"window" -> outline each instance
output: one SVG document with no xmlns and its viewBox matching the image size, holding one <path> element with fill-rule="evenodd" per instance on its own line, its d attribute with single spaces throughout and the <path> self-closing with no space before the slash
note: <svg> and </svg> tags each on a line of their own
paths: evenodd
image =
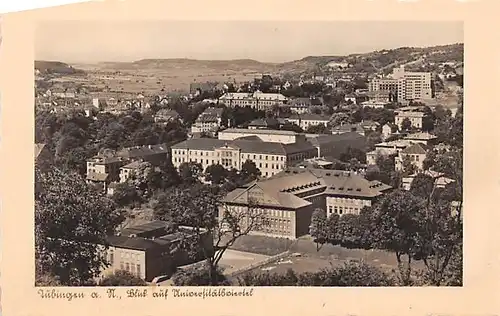
<svg viewBox="0 0 500 316">
<path fill-rule="evenodd" d="M 137 272 L 136 270 L 138 276 L 142 275 L 141 274 L 141 267 L 139 263 L 138 265 L 137 263 L 136 268 Z"/>
<path fill-rule="evenodd" d="M 124 267 L 124 263 L 122 262 L 120 262 L 120 268 L 121 270 L 125 270 Z"/>
<path fill-rule="evenodd" d="M 268 168 L 268 163 L 267 164 L 266 162 L 265 167 Z"/>
<path fill-rule="evenodd" d="M 126 271 L 129 271 L 130 273 L 130 265 L 127 261 L 126 265 L 125 263 Z"/>
<path fill-rule="evenodd" d="M 269 158 L 269 156 L 267 154 L 265 159 L 268 160 Z"/>
<path fill-rule="evenodd" d="M 111 265 L 113 265 L 114 261 L 114 254 L 112 250 L 111 249 L 109 256 L 109 260 Z"/>
<path fill-rule="evenodd" d="M 259 155 L 259 159 L 262 160 L 262 155 Z"/>
</svg>

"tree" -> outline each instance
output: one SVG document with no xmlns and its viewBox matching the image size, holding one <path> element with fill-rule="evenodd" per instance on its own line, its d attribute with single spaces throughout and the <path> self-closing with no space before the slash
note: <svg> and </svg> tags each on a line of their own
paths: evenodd
<svg viewBox="0 0 500 316">
<path fill-rule="evenodd" d="M 350 146 L 348 146 L 345 152 L 340 155 L 339 159 L 343 162 L 349 162 L 353 159 L 355 159 L 359 162 L 362 163 L 366 163 L 366 153 L 358 148 L 354 148 Z"/>
<path fill-rule="evenodd" d="M 328 128 L 323 124 L 318 124 L 316 125 L 312 125 L 307 128 L 306 133 L 317 134 L 330 134 L 330 132 Z"/>
<path fill-rule="evenodd" d="M 206 264 L 204 264 L 199 267 L 195 267 L 183 270 L 177 271 L 172 277 L 175 286 L 206 286 L 210 285 L 227 286 L 231 284 L 224 274 L 220 268 L 216 268 L 212 273 L 215 275 L 210 275 L 210 267 Z M 217 280 L 217 283 L 213 282 L 213 280 Z"/>
<path fill-rule="evenodd" d="M 326 242 L 328 237 L 327 228 L 327 215 L 325 210 L 317 208 L 313 212 L 311 218 L 310 234 L 314 239 L 316 246 L 318 252 L 321 244 L 322 245 Z"/>
<path fill-rule="evenodd" d="M 410 191 L 412 194 L 421 198 L 426 198 L 430 196 L 433 192 L 434 188 L 434 179 L 430 176 L 426 174 L 420 173 L 413 179 L 413 180 L 410 187 Z"/>
<path fill-rule="evenodd" d="M 424 201 L 409 192 L 397 190 L 381 198 L 383 199 L 373 207 L 372 212 L 373 224 L 371 233 L 373 237 L 375 247 L 381 249 L 389 250 L 395 253 L 400 273 L 400 279 L 403 285 L 411 285 L 411 263 L 421 244 L 420 235 L 420 228 L 424 217 L 422 211 Z M 404 261 L 404 255 L 407 259 L 406 264 Z"/>
<path fill-rule="evenodd" d="M 255 164 L 252 160 L 247 159 L 242 165 L 241 171 L 240 172 L 241 176 L 244 180 L 244 182 L 249 182 L 254 180 L 260 177 L 261 173 L 260 169 L 257 168 Z"/>
<path fill-rule="evenodd" d="M 401 126 L 401 130 L 407 132 L 411 130 L 412 129 L 412 125 L 411 121 L 407 118 L 406 118 L 402 121 Z"/>
<path fill-rule="evenodd" d="M 213 184 L 221 184 L 225 182 L 226 178 L 226 170 L 222 165 L 218 164 L 214 164 L 209 166 L 208 166 L 205 171 L 205 179 Z"/>
<path fill-rule="evenodd" d="M 117 184 L 113 194 L 112 198 L 117 205 L 122 207 L 130 205 L 134 203 L 140 203 L 143 199 L 134 186 L 127 182 Z"/>
<path fill-rule="evenodd" d="M 404 174 L 404 175 L 408 176 L 413 174 L 415 172 L 416 168 L 411 159 L 409 155 L 404 155 L 401 162 L 402 166 L 402 170 Z"/>
<path fill-rule="evenodd" d="M 264 219 L 261 212 L 254 207 L 254 202 L 250 199 L 247 207 L 239 209 L 232 209 L 220 203 L 223 193 L 219 188 L 200 184 L 185 189 L 173 188 L 160 197 L 158 203 L 154 208 L 155 218 L 169 222 L 169 228 L 175 230 L 180 225 L 185 225 L 193 227 L 193 234 L 181 234 L 181 240 L 179 248 L 187 251 L 192 255 L 202 252 L 209 269 L 209 274 L 211 285 L 218 284 L 217 273 L 218 264 L 227 249 L 233 245 L 236 240 L 242 236 L 248 235 L 251 231 L 260 229 Z M 214 237 L 213 252 L 206 248 L 205 233 Z"/>
<path fill-rule="evenodd" d="M 90 187 L 85 182 L 77 173 L 65 173 L 57 168 L 47 173 L 41 174 L 37 173 L 35 179 L 35 239 L 37 266 L 40 275 L 48 274 L 56 276 L 62 285 L 79 285 L 84 284 L 99 274 L 102 266 L 107 264 L 104 255 L 99 249 L 100 245 L 106 245 L 106 238 L 109 234 L 113 234 L 116 228 L 123 220 L 123 216 L 115 207 L 112 201 Z"/>
<path fill-rule="evenodd" d="M 345 123 L 350 123 L 350 118 L 348 114 L 343 112 L 339 112 L 333 114 L 330 120 L 330 124 L 334 127 L 339 126 Z"/>
<path fill-rule="evenodd" d="M 281 274 L 273 273 L 256 273 L 250 272 L 238 278 L 238 282 L 240 286 L 330 286 L 391 286 L 395 285 L 395 280 L 384 272 L 377 268 L 369 265 L 361 261 L 347 261 L 343 266 L 337 267 L 332 267 L 324 268 L 316 272 L 309 272 L 298 274 L 289 268 L 286 273 Z"/>
<path fill-rule="evenodd" d="M 179 167 L 179 175 L 183 183 L 193 183 L 197 182 L 203 171 L 202 165 L 200 163 L 192 162 L 183 162 Z"/>
<path fill-rule="evenodd" d="M 106 276 L 99 282 L 99 286 L 146 286 L 147 284 L 145 281 L 129 272 L 124 270 L 119 270 L 110 275 Z"/>
</svg>

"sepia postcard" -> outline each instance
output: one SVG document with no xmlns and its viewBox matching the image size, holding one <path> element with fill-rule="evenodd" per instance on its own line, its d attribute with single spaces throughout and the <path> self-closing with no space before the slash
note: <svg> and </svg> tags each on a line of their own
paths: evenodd
<svg viewBox="0 0 500 316">
<path fill-rule="evenodd" d="M 130 1 L 92 2 L 3 15 L 0 41 L 2 246 L 1 266 L 2 310 L 6 315 L 34 315 L 111 313 L 148 315 L 166 311 L 181 315 L 210 312 L 216 315 L 302 314 L 349 315 L 497 315 L 496 206 L 498 156 L 495 97 L 500 67 L 495 32 L 494 5 L 445 1 L 415 3 L 366 1 L 264 2 L 216 2 Z"/>
</svg>

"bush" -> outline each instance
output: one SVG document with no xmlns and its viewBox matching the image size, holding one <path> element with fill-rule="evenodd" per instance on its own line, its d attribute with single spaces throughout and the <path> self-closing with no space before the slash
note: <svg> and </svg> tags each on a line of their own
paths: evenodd
<svg viewBox="0 0 500 316">
<path fill-rule="evenodd" d="M 120 270 L 104 278 L 100 281 L 99 286 L 146 286 L 147 284 L 145 281 L 127 271 L 123 270 Z"/>
</svg>

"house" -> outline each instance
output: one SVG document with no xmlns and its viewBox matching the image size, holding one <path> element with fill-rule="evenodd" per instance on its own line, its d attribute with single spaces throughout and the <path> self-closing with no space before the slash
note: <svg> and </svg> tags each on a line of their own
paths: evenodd
<svg viewBox="0 0 500 316">
<path fill-rule="evenodd" d="M 303 114 L 309 112 L 311 107 L 312 107 L 312 102 L 310 98 L 297 98 L 290 100 L 286 105 L 290 110 L 292 112 L 298 114 Z"/>
<path fill-rule="evenodd" d="M 189 88 L 190 94 L 190 95 L 194 97 L 200 95 L 205 92 L 212 92 L 216 89 L 218 84 L 215 82 L 206 82 L 202 83 L 194 82 L 196 83 L 191 83 Z"/>
<path fill-rule="evenodd" d="M 426 158 L 427 152 L 422 146 L 422 145 L 418 143 L 414 143 L 398 152 L 398 155 L 395 160 L 395 171 L 404 171 L 404 165 L 405 159 L 409 159 L 412 165 L 419 171 L 423 171 L 423 162 Z"/>
<path fill-rule="evenodd" d="M 191 128 L 191 134 L 200 133 L 208 133 L 212 134 L 217 132 L 221 126 L 222 118 L 223 108 L 208 107 L 205 111 L 201 113 L 193 124 Z"/>
<path fill-rule="evenodd" d="M 291 143 L 265 142 L 255 136 L 246 136 L 231 141 L 218 139 L 204 138 L 190 139 L 172 146 L 172 162 L 174 166 L 178 168 L 182 163 L 189 162 L 193 162 L 200 163 L 204 171 L 208 166 L 215 164 L 219 164 L 228 169 L 232 169 L 241 170 L 243 164 L 248 160 L 253 161 L 261 173 L 262 177 L 268 177 L 273 175 L 284 169 L 286 166 L 299 161 L 316 156 L 317 150 L 312 144 L 306 141 L 302 141 Z"/>
<path fill-rule="evenodd" d="M 143 224 L 123 229 L 116 235 L 108 236 L 106 240 L 108 249 L 103 249 L 106 260 L 109 265 L 102 267 L 100 275 L 97 279 L 101 279 L 120 270 L 124 270 L 150 283 L 156 277 L 162 275 L 170 275 L 180 266 L 203 260 L 203 252 L 210 254 L 213 250 L 213 238 L 209 232 L 205 229 L 201 229 L 201 246 L 197 255 L 190 255 L 185 251 L 174 251 L 183 239 L 193 234 L 195 228 L 186 226 L 180 226 L 178 232 L 172 233 L 167 231 L 168 222 L 160 221 L 154 221 Z"/>
<path fill-rule="evenodd" d="M 349 101 L 353 103 L 353 104 L 357 104 L 357 99 L 355 94 L 347 94 L 346 96 L 345 94 L 344 100 L 345 102 L 349 102 Z"/>
<path fill-rule="evenodd" d="M 391 92 L 387 91 L 371 91 L 367 90 L 369 91 L 364 91 L 363 94 L 367 99 L 367 101 L 373 102 L 377 103 L 375 102 L 386 103 L 384 104 L 390 103 L 393 99 Z"/>
<path fill-rule="evenodd" d="M 351 65 L 347 62 L 343 62 L 333 61 L 329 61 L 326 66 L 330 68 L 337 69 L 345 69 L 349 67 Z"/>
<path fill-rule="evenodd" d="M 247 127 L 249 129 L 278 129 L 280 125 L 279 121 L 277 119 L 273 118 L 266 118 L 262 119 L 257 119 L 250 122 Z"/>
<path fill-rule="evenodd" d="M 386 156 L 397 155 L 399 152 L 413 144 L 407 140 L 394 140 L 396 141 L 384 142 L 375 145 L 375 150 L 371 151 L 366 154 L 367 165 L 376 165 L 376 159 L 380 156 Z"/>
<path fill-rule="evenodd" d="M 342 124 L 331 128 L 331 133 L 335 135 L 353 132 L 356 132 L 364 136 L 365 134 L 365 129 L 359 124 L 343 124 L 342 122 Z"/>
<path fill-rule="evenodd" d="M 416 177 L 418 174 L 422 173 L 429 176 L 433 179 L 434 179 L 434 184 L 436 188 L 444 188 L 449 184 L 450 184 L 456 181 L 447 177 L 442 173 L 430 170 L 427 170 L 423 172 L 417 172 L 411 175 L 402 178 L 402 188 L 405 190 L 410 190 L 412 182 Z"/>
<path fill-rule="evenodd" d="M 406 135 L 403 139 L 408 140 L 411 142 L 415 143 L 419 143 L 425 146 L 428 146 L 435 145 L 437 141 L 437 136 L 431 134 L 427 132 L 417 132 L 419 133 L 414 133 Z"/>
<path fill-rule="evenodd" d="M 411 122 L 411 126 L 421 130 L 422 128 L 423 122 L 425 115 L 423 111 L 422 107 L 416 106 L 410 106 L 408 107 L 400 108 L 395 111 L 396 114 L 395 119 L 395 124 L 398 126 L 399 130 L 402 130 L 403 122 L 407 119 Z"/>
<path fill-rule="evenodd" d="M 237 188 L 226 195 L 219 210 L 219 219 L 223 216 L 224 212 L 249 211 L 250 207 L 259 209 L 262 213 L 262 225 L 251 231 L 251 234 L 290 239 L 296 239 L 309 233 L 312 214 L 315 208 L 321 208 L 327 210 L 327 215 L 337 214 L 341 216 L 348 214 L 358 214 L 364 206 L 369 206 L 392 188 L 377 181 L 368 181 L 361 176 L 352 172 L 333 170 L 305 168 L 287 168 L 274 176 L 267 179 L 260 179 L 249 185 Z"/>
<path fill-rule="evenodd" d="M 304 114 L 297 114 L 290 116 L 292 117 L 285 118 L 285 121 L 295 124 L 304 130 L 306 130 L 310 127 L 312 126 L 323 125 L 326 127 L 330 121 L 330 117 L 325 116 L 317 114 L 306 113 Z"/>
<path fill-rule="evenodd" d="M 384 140 L 388 138 L 390 136 L 397 132 L 398 128 L 397 126 L 391 123 L 386 123 L 382 128 L 382 139 Z"/>
<path fill-rule="evenodd" d="M 360 105 L 364 107 L 376 108 L 380 108 L 381 109 L 386 108 L 384 107 L 390 103 L 383 101 L 365 101 L 360 103 Z"/>
<path fill-rule="evenodd" d="M 110 157 L 103 155 L 97 155 L 87 160 L 87 174 L 86 179 L 87 183 L 95 185 L 101 189 L 105 192 L 107 192 L 109 184 L 113 182 L 117 182 L 119 179 L 120 167 L 126 164 L 126 160 L 121 157 Z"/>
<path fill-rule="evenodd" d="M 182 118 L 180 116 L 177 111 L 169 109 L 161 109 L 155 114 L 154 119 L 155 123 L 166 124 L 173 121 L 178 121 L 182 122 Z"/>
<path fill-rule="evenodd" d="M 121 167 L 119 171 L 119 182 L 122 183 L 126 182 L 131 175 L 144 165 L 144 161 L 135 160 L 137 161 L 133 161 L 130 163 Z"/>
<path fill-rule="evenodd" d="M 366 131 L 375 131 L 379 128 L 380 124 L 377 122 L 369 120 L 364 121 L 364 119 L 359 125 Z"/>
<path fill-rule="evenodd" d="M 166 162 L 169 158 L 170 154 L 170 149 L 167 144 L 157 144 L 155 145 L 136 146 L 124 148 L 116 152 L 116 156 L 123 159 L 127 161 L 142 160 L 140 161 L 148 162 L 154 166 L 159 166 Z"/>
</svg>

